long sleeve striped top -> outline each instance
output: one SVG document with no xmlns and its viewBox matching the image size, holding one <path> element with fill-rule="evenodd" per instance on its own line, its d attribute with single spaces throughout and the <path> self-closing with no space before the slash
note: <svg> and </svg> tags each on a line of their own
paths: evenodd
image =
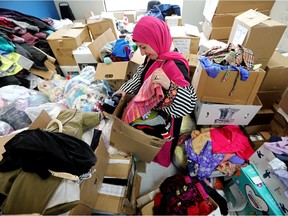
<svg viewBox="0 0 288 216">
<path fill-rule="evenodd" d="M 194 110 L 197 98 L 195 91 L 192 85 L 183 87 L 177 86 L 177 92 L 176 97 L 174 97 L 169 106 L 161 109 L 168 114 L 170 114 L 172 118 L 177 118 L 185 116 L 189 114 Z M 124 83 L 119 89 L 123 91 L 127 94 L 137 94 L 143 82 L 145 73 L 153 62 L 153 60 L 150 60 L 145 68 L 145 62 L 137 68 L 137 70 L 131 79 Z M 188 71 L 184 64 L 181 61 L 175 60 L 174 61 L 180 71 L 175 71 L 175 73 L 181 72 L 184 75 L 185 79 L 191 83 L 190 79 L 188 75 Z M 170 84 L 170 89 L 172 86 Z M 163 92 L 167 92 L 170 90 L 166 91 Z"/>
</svg>

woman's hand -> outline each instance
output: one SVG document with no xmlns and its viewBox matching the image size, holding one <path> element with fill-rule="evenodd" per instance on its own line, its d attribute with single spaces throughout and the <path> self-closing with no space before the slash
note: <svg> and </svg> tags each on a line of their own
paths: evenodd
<svg viewBox="0 0 288 216">
<path fill-rule="evenodd" d="M 121 94 L 121 100 L 123 100 L 126 94 L 127 93 L 123 91 L 119 89 L 120 90 L 118 90 L 111 95 L 114 96 L 118 94 Z"/>
<path fill-rule="evenodd" d="M 163 70 L 162 68 L 159 68 L 157 69 L 151 74 L 152 78 L 152 82 L 155 83 L 157 83 L 161 85 L 164 89 L 168 90 L 170 86 L 170 80 Z"/>
</svg>

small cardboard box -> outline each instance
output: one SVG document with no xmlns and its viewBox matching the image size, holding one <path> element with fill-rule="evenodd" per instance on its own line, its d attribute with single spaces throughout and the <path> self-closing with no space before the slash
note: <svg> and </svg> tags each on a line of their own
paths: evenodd
<svg viewBox="0 0 288 216">
<path fill-rule="evenodd" d="M 232 176 L 233 181 L 236 183 L 240 190 L 246 198 L 248 200 L 248 204 L 252 206 L 256 212 L 257 214 L 278 215 L 282 215 L 282 213 L 280 209 L 267 187 L 263 182 L 256 171 L 251 164 L 247 166 L 242 168 Z"/>
<path fill-rule="evenodd" d="M 251 71 L 247 80 L 243 82 L 239 76 L 234 90 L 232 95 L 229 95 L 233 87 L 238 71 L 231 71 L 228 78 L 224 83 L 222 80 L 226 72 L 227 71 L 220 71 L 216 78 L 210 77 L 204 68 L 203 70 L 201 63 L 199 63 L 196 69 L 193 77 L 192 84 L 196 91 L 198 98 L 201 102 L 208 102 L 217 103 L 232 104 L 253 105 L 255 99 L 257 95 L 257 93 L 265 75 L 265 71 L 261 69 L 258 71 Z"/>
<path fill-rule="evenodd" d="M 89 66 L 93 66 L 96 70 L 96 67 L 97 63 L 88 46 L 89 46 L 91 42 L 86 42 L 84 43 L 76 49 L 72 51 L 72 53 L 77 63 L 80 70 L 81 71 L 84 67 Z"/>
<path fill-rule="evenodd" d="M 243 105 L 223 104 L 219 104 L 205 103 L 198 100 L 196 104 L 195 111 L 196 120 L 198 125 L 248 125 L 249 123 L 254 117 L 260 109 L 261 109 L 262 105 L 258 97 L 256 97 L 253 105 Z"/>
<path fill-rule="evenodd" d="M 241 14 L 235 18 L 229 38 L 228 42 L 230 42 L 236 45 L 239 44 L 246 48 L 252 50 L 255 58 L 254 63 L 257 64 L 262 64 L 262 68 L 266 69 L 265 68 L 269 60 L 273 54 L 287 26 L 284 24 L 270 18 L 270 17 L 251 9 Z M 269 43 L 266 42 L 269 41 Z"/>
<path fill-rule="evenodd" d="M 272 56 L 269 61 L 265 70 L 266 74 L 261 86 L 260 87 L 260 91 L 269 91 L 274 90 L 272 91 L 280 90 L 284 91 L 288 85 L 288 57 L 285 57 L 278 52 L 279 51 L 274 51 L 273 55 Z"/>
<path fill-rule="evenodd" d="M 89 214 L 93 212 L 97 212 L 109 214 L 136 214 L 136 198 L 139 196 L 140 190 L 141 179 L 137 172 L 132 156 L 109 155 L 106 148 L 102 137 L 101 136 L 99 144 L 95 152 L 97 160 L 96 164 L 91 168 L 96 170 L 96 172 L 92 174 L 92 177 L 86 180 L 81 184 L 80 199 L 80 205 L 74 208 L 71 213 L 72 215 Z"/>
<path fill-rule="evenodd" d="M 135 128 L 125 123 L 120 119 L 122 115 L 123 110 L 128 102 L 133 98 L 133 95 L 126 95 L 124 99 L 120 101 L 120 102 L 113 113 L 113 115 L 106 114 L 106 118 L 107 117 L 113 120 L 113 122 L 110 137 L 110 145 L 114 147 L 119 150 L 129 153 L 137 157 L 140 161 L 144 161 L 150 163 L 155 157 L 160 150 L 166 140 L 158 138 L 157 137 L 146 134 L 141 130 Z"/>
<path fill-rule="evenodd" d="M 112 31 L 113 36 L 114 34 L 115 39 L 118 38 L 117 30 L 116 29 L 116 25 L 112 19 L 106 18 L 105 19 L 95 20 L 94 20 L 87 24 L 89 30 L 91 33 L 93 41 L 94 40 L 104 33 L 106 31 L 109 29 L 113 30 Z"/>
<path fill-rule="evenodd" d="M 200 38 L 199 36 L 195 36 L 186 34 L 185 26 L 171 26 L 170 28 L 170 32 L 173 40 L 173 44 L 176 49 L 181 53 L 188 53 L 197 54 L 199 46 Z"/>
<path fill-rule="evenodd" d="M 165 16 L 165 21 L 166 23 L 169 27 L 174 26 L 182 26 L 182 17 L 180 16 L 173 15 L 171 16 Z"/>
<path fill-rule="evenodd" d="M 87 27 L 81 28 L 76 28 L 62 27 L 64 28 L 59 29 L 55 32 L 51 34 L 47 37 L 47 40 L 60 66 L 76 66 L 77 64 L 73 56 L 72 51 L 80 46 L 83 42 L 87 42 L 91 41 L 91 40 Z"/>
<path fill-rule="evenodd" d="M 288 191 L 287 187 L 283 184 L 281 180 L 274 175 L 269 171 L 269 162 L 276 158 L 275 157 L 273 153 L 263 145 L 249 158 L 249 160 L 250 164 L 254 167 L 258 174 L 269 190 L 275 200 L 282 209 L 284 214 L 288 216 L 288 199 L 287 195 Z"/>
<path fill-rule="evenodd" d="M 117 62 L 113 62 L 109 64 L 101 63 L 100 54 L 102 48 L 109 42 L 116 40 L 115 36 L 113 34 L 111 29 L 110 28 L 98 37 L 90 44 L 88 46 L 92 54 L 97 62 L 98 62 L 95 75 L 95 80 L 107 80 L 110 87 L 114 90 L 118 90 L 122 84 L 126 81 L 131 78 L 136 71 L 137 67 L 144 62 L 144 58 L 141 55 L 139 51 L 134 52 L 133 57 L 128 61 Z"/>
</svg>

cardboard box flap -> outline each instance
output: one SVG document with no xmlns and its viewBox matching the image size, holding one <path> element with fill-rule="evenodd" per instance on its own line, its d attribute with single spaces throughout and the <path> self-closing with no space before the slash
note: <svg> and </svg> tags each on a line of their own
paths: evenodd
<svg viewBox="0 0 288 216">
<path fill-rule="evenodd" d="M 101 62 L 100 57 L 100 52 L 101 50 L 108 42 L 116 40 L 116 39 L 110 27 L 108 30 L 107 30 L 102 34 L 98 37 L 88 46 L 97 62 Z"/>
<path fill-rule="evenodd" d="M 52 120 L 50 116 L 49 116 L 45 110 L 42 110 L 40 114 L 38 116 L 27 129 L 31 129 L 31 130 L 39 128 L 46 128 L 46 127 L 51 120 Z M 6 136 L 0 137 L 0 162 L 2 159 L 2 154 L 5 152 L 4 145 L 17 134 L 15 133 L 11 134 Z"/>
<path fill-rule="evenodd" d="M 131 167 L 132 157 L 130 156 L 126 156 L 128 157 L 123 156 L 122 159 L 118 158 L 116 159 L 110 158 L 109 160 L 109 164 L 105 175 L 106 177 L 110 177 L 112 176 L 116 178 L 127 179 L 131 170 L 131 168 L 129 169 L 127 169 L 127 167 Z"/>
<path fill-rule="evenodd" d="M 269 20 L 264 20 L 263 23 L 264 24 L 270 27 L 280 26 L 283 27 L 284 26 L 288 26 L 276 20 L 272 19 L 267 19 Z"/>
<path fill-rule="evenodd" d="M 270 17 L 258 12 L 254 10 L 251 9 L 243 13 L 236 17 L 236 19 L 240 20 L 246 24 L 248 26 L 252 27 L 266 20 L 270 19 Z"/>
<path fill-rule="evenodd" d="M 133 55 L 130 60 L 130 61 L 135 63 L 139 65 L 143 64 L 144 60 L 145 60 L 145 56 L 142 56 L 140 50 L 141 49 L 137 49 L 133 54 Z"/>
</svg>

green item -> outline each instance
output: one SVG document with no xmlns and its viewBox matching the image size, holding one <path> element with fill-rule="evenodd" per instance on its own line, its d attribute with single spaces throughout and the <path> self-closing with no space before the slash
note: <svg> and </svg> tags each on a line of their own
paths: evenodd
<svg viewBox="0 0 288 216">
<path fill-rule="evenodd" d="M 82 139 L 82 137 L 83 133 L 99 124 L 102 118 L 102 114 L 99 112 L 81 112 L 80 110 L 74 109 L 68 109 L 66 110 L 62 110 L 59 114 L 56 119 L 51 121 L 46 127 L 46 131 L 53 132 L 60 132 Z"/>
</svg>

